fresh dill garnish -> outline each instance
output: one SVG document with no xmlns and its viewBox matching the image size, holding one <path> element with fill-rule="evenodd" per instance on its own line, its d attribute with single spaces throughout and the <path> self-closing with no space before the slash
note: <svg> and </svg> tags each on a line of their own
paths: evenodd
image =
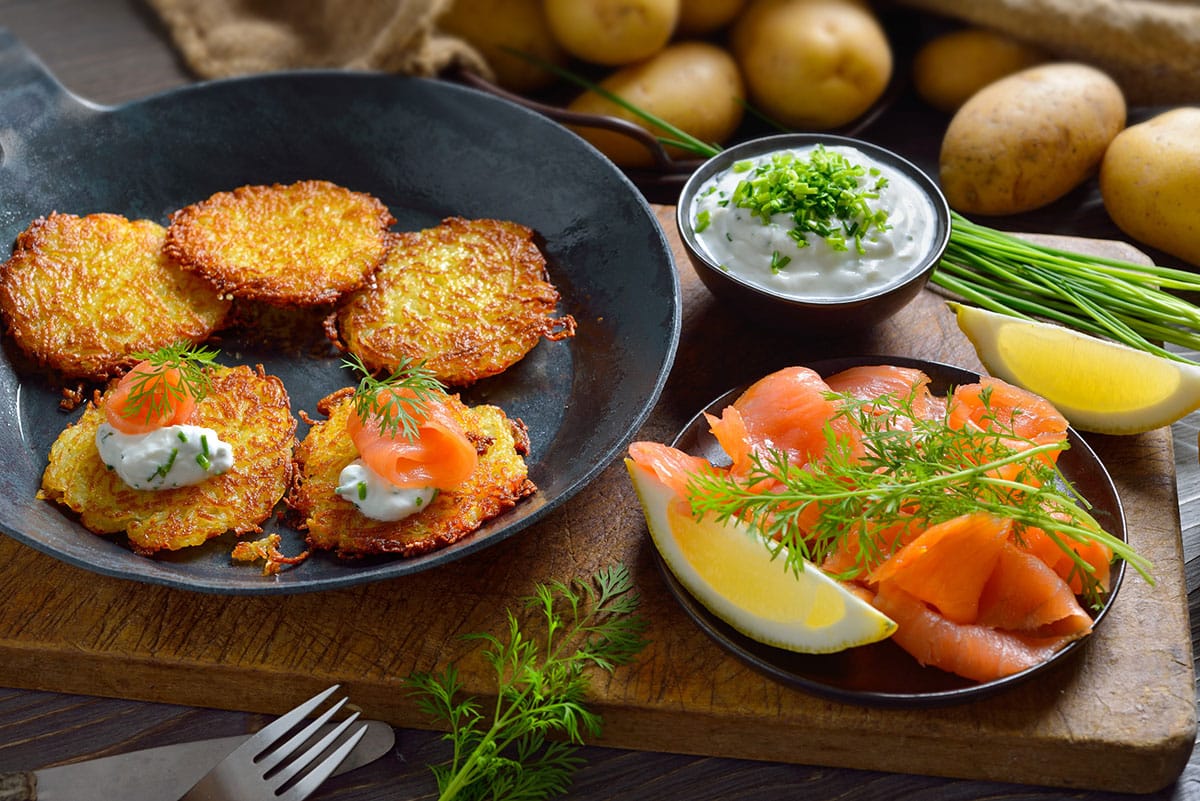
<svg viewBox="0 0 1200 801">
<path fill-rule="evenodd" d="M 135 370 L 129 374 L 130 390 L 121 413 L 123 417 L 153 420 L 169 417 L 176 404 L 189 397 L 199 403 L 208 392 L 210 384 L 207 370 L 215 366 L 218 351 L 203 347 L 197 347 L 188 342 L 178 342 L 151 353 L 136 353 L 133 358 L 150 363 L 150 370 Z M 177 383 L 171 379 L 172 375 L 177 376 Z"/>
<path fill-rule="evenodd" d="M 855 574 L 864 571 L 867 563 L 889 557 L 891 547 L 878 535 L 894 524 L 916 523 L 924 528 L 973 512 L 983 511 L 1014 521 L 1017 538 L 1027 528 L 1041 528 L 1072 560 L 1089 602 L 1096 603 L 1103 593 L 1092 567 L 1068 543 L 1100 541 L 1151 581 L 1148 562 L 1126 543 L 1103 530 L 1047 454 L 1069 447 L 1066 441 L 1039 444 L 1021 436 L 991 415 L 988 430 L 950 427 L 944 419 L 925 419 L 912 413 L 911 400 L 890 395 L 864 402 L 831 392 L 840 409 L 825 427 L 826 450 L 823 457 L 801 467 L 790 463 L 786 454 L 775 449 L 754 456 L 746 475 L 735 476 L 716 471 L 695 475 L 688 484 L 689 501 L 696 516 L 711 515 L 720 520 L 739 519 L 764 534 L 793 570 L 802 570 L 805 560 L 817 564 L 849 537 L 858 537 Z M 839 416 L 862 432 L 859 439 L 837 433 Z M 892 425 L 903 417 L 911 432 Z"/>
<path fill-rule="evenodd" d="M 463 698 L 457 670 L 451 665 L 439 674 L 417 672 L 404 680 L 422 711 L 450 728 L 445 739 L 454 745 L 449 763 L 431 766 L 439 788 L 439 801 L 455 799 L 541 799 L 566 792 L 572 773 L 583 761 L 574 754 L 586 736 L 599 735 L 602 718 L 584 705 L 590 683 L 588 668 L 607 670 L 632 662 L 644 645 L 645 620 L 635 614 L 639 603 L 628 568 L 618 565 L 599 570 L 590 581 L 555 582 L 535 585 L 535 595 L 525 600 L 527 609 L 542 620 L 544 630 L 534 634 L 522 630 L 522 622 L 511 610 L 507 610 L 508 632 L 506 641 L 487 633 L 466 636 L 486 644 L 482 655 L 495 672 L 497 687 L 495 704 L 489 716 L 477 698 Z M 564 739 L 547 739 L 556 733 Z"/>
<path fill-rule="evenodd" d="M 376 420 L 382 435 L 392 437 L 402 437 L 410 441 L 416 439 L 420 422 L 425 418 L 429 403 L 443 397 L 445 389 L 423 362 L 402 357 L 398 366 L 384 380 L 374 377 L 358 356 L 354 355 L 351 359 L 343 359 L 342 366 L 360 372 L 361 378 L 353 396 L 354 412 L 364 425 Z"/>
</svg>

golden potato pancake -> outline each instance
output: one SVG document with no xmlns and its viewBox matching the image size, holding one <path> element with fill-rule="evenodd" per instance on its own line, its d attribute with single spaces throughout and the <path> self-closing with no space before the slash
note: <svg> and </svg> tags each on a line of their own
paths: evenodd
<svg viewBox="0 0 1200 801">
<path fill-rule="evenodd" d="M 557 340 L 575 335 L 575 320 L 569 315 L 553 318 L 559 294 L 547 277 L 544 257 L 533 241 L 533 231 L 517 223 L 487 219 L 471 220 L 453 217 L 427 230 L 395 235 L 388 258 L 376 276 L 375 285 L 354 293 L 327 325 L 331 340 L 360 358 L 372 371 L 396 369 L 402 359 L 421 360 L 443 384 L 460 387 L 499 373 L 524 357 L 542 337 Z"/>
<path fill-rule="evenodd" d="M 209 283 L 187 271 L 162 253 L 165 228 L 149 220 L 129 220 L 117 214 L 100 213 L 83 216 L 54 213 L 36 220 L 17 237 L 12 257 L 0 267 L 0 307 L 7 330 L 19 347 L 41 365 L 48 366 L 69 379 L 103 380 L 138 362 L 134 354 L 153 351 L 178 341 L 202 342 L 223 323 L 231 304 Z"/>
<path fill-rule="evenodd" d="M 378 521 L 363 516 L 355 506 L 335 493 L 341 470 L 359 456 L 346 430 L 346 421 L 353 412 L 352 387 L 331 394 L 320 402 L 317 409 L 329 419 L 315 422 L 296 450 L 297 474 L 289 499 L 312 548 L 336 551 L 342 558 L 384 553 L 413 556 L 439 549 L 467 537 L 488 520 L 513 507 L 521 499 L 537 491 L 528 477 L 523 457 L 528 451 L 528 438 L 523 423 L 509 419 L 499 407 L 485 405 L 467 407 L 455 396 L 451 396 L 450 407 L 470 439 L 475 443 L 481 458 L 473 475 L 454 490 L 439 492 L 431 504 L 418 513 L 395 522 Z"/>
<path fill-rule="evenodd" d="M 187 268 L 208 279 L 227 295 L 285 306 L 311 306 L 329 303 L 366 283 L 387 255 L 388 229 L 395 221 L 386 206 L 376 198 L 320 179 L 288 184 L 242 186 L 230 192 L 222 192 L 172 213 L 164 250 Z"/>
<path fill-rule="evenodd" d="M 197 545 L 231 530 L 239 535 L 261 532 L 260 524 L 268 517 L 291 483 L 296 420 L 291 414 L 289 397 L 280 379 L 245 366 L 212 370 L 210 392 L 198 403 L 192 423 L 212 429 L 233 447 L 235 463 L 229 471 L 192 486 L 156 491 L 133 490 L 102 463 L 95 442 L 96 431 L 105 418 L 99 399 L 89 404 L 79 420 L 64 430 L 52 446 L 39 497 L 60 503 L 79 514 L 82 525 L 94 533 L 104 535 L 126 532 L 132 550 L 145 555 Z"/>
</svg>

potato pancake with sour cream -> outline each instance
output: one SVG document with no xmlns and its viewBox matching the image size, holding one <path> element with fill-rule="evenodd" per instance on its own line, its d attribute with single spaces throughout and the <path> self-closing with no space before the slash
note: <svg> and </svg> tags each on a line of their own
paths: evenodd
<svg viewBox="0 0 1200 801">
<path fill-rule="evenodd" d="M 99 213 L 83 216 L 53 213 L 32 222 L 17 238 L 12 257 L 0 267 L 0 307 L 8 332 L 23 351 L 40 363 L 71 379 L 103 380 L 138 362 L 136 354 L 181 340 L 201 343 L 223 323 L 231 306 L 209 282 L 190 273 L 161 252 L 166 229 L 150 220 L 130 220 L 117 214 Z"/>
<path fill-rule="evenodd" d="M 375 371 L 395 369 L 402 359 L 420 360 L 445 385 L 462 387 L 503 371 L 526 356 L 543 337 L 555 341 L 575 335 L 575 319 L 569 315 L 553 318 L 560 294 L 548 279 L 545 259 L 533 240 L 535 234 L 528 227 L 509 221 L 452 217 L 430 229 L 394 235 L 389 255 L 375 277 L 374 285 L 355 292 L 326 324 L 331 339 Z"/>
<path fill-rule="evenodd" d="M 395 221 L 387 207 L 378 198 L 321 180 L 308 180 L 289 184 L 243 186 L 228 192 L 220 192 L 172 213 L 163 249 L 188 269 L 209 280 L 228 296 L 278 305 L 304 307 L 330 303 L 367 283 L 387 255 L 388 229 Z"/>
<path fill-rule="evenodd" d="M 131 549 L 144 555 L 198 545 L 232 530 L 237 534 L 258 533 L 291 482 L 293 469 L 292 458 L 297 422 L 291 412 L 289 396 L 281 381 L 259 369 L 219 367 L 211 371 L 209 391 L 197 404 L 189 422 L 212 429 L 233 447 L 234 464 L 228 471 L 190 486 L 152 491 L 133 489 L 103 463 L 96 446 L 96 432 L 105 418 L 102 396 L 89 403 L 78 421 L 64 429 L 52 446 L 39 497 L 60 503 L 79 514 L 82 525 L 94 533 L 104 535 L 126 532 Z"/>
<path fill-rule="evenodd" d="M 354 412 L 353 388 L 345 388 L 323 398 L 316 409 L 328 419 L 314 422 L 296 450 L 297 475 L 288 498 L 313 549 L 334 550 L 341 558 L 385 553 L 411 557 L 450 545 L 472 534 L 488 520 L 513 507 L 521 499 L 536 491 L 523 458 L 530 446 L 523 422 L 508 418 L 500 408 L 488 405 L 466 407 L 457 396 L 448 396 L 445 404 L 479 454 L 477 466 L 466 480 L 452 489 L 439 491 L 423 510 L 395 521 L 374 520 L 362 514 L 355 505 L 337 494 L 340 472 L 360 455 L 347 431 L 347 421 Z"/>
</svg>

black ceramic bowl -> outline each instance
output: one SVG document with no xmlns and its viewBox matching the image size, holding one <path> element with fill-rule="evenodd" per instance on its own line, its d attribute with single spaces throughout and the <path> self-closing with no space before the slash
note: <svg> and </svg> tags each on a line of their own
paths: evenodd
<svg viewBox="0 0 1200 801">
<path fill-rule="evenodd" d="M 700 279 L 714 295 L 737 306 L 748 318 L 772 327 L 790 331 L 827 335 L 856 330 L 879 323 L 898 312 L 923 289 L 946 247 L 950 233 L 950 210 L 940 188 L 930 177 L 909 161 L 891 151 L 861 140 L 828 134 L 806 134 L 794 133 L 754 139 L 729 148 L 708 160 L 695 171 L 684 185 L 677 204 L 676 220 L 682 242 Z M 798 299 L 756 285 L 721 267 L 703 248 L 694 229 L 695 205 L 698 193 L 709 180 L 738 162 L 774 152 L 817 145 L 852 147 L 912 180 L 932 203 L 934 232 L 931 245 L 923 256 L 885 285 L 849 295 Z"/>
</svg>

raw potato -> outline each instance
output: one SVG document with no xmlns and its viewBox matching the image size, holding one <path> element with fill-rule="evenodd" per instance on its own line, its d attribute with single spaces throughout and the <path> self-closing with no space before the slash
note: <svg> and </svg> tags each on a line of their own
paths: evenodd
<svg viewBox="0 0 1200 801">
<path fill-rule="evenodd" d="M 698 36 L 711 33 L 731 23 L 746 3 L 746 0 L 681 0 L 681 4 L 677 26 L 677 35 Z"/>
<path fill-rule="evenodd" d="M 827 130 L 849 123 L 867 111 L 885 91 L 893 69 L 892 51 L 882 27 L 869 7 L 854 0 L 752 0 L 731 29 L 731 47 L 744 76 L 753 105 L 786 127 L 801 130 Z"/>
<path fill-rule="evenodd" d="M 619 70 L 601 82 L 601 86 L 651 114 L 706 142 L 725 142 L 742 121 L 744 91 L 741 78 L 733 58 L 724 50 L 704 42 L 684 42 L 668 46 L 648 60 Z M 630 137 L 602 129 L 580 127 L 575 129 L 617 164 L 626 167 L 645 167 L 654 163 L 650 151 Z M 618 117 L 651 128 L 635 115 L 589 90 L 569 104 L 570 111 Z M 677 156 L 685 153 L 675 148 L 667 148 L 668 153 Z"/>
<path fill-rule="evenodd" d="M 1186 107 L 1170 110 L 1124 130 L 1113 139 L 1103 158 L 1099 179 L 1101 193 L 1106 210 L 1120 229 L 1133 238 L 1200 267 L 1200 108 Z"/>
<path fill-rule="evenodd" d="M 545 0 L 544 9 L 549 26 L 555 38 L 565 50 L 584 61 L 607 66 L 625 65 L 650 57 L 664 47 L 670 39 L 679 16 L 680 0 Z"/>
<path fill-rule="evenodd" d="M 995 31 L 976 28 L 967 28 L 942 35 L 931 40 L 918 51 L 913 62 L 914 86 L 919 96 L 936 109 L 952 113 L 981 88 L 1003 77 L 1044 62 L 1047 58 L 1043 51 Z"/>
<path fill-rule="evenodd" d="M 942 187 L 950 206 L 960 212 L 988 215 L 1014 214 L 1039 208 L 1059 199 L 1087 179 L 1097 168 L 1110 141 L 1125 127 L 1126 105 L 1118 85 L 1104 73 L 1087 65 L 1063 62 L 1038 66 L 1008 76 L 980 90 L 961 107 L 949 124 L 941 147 L 940 176 Z"/>
<path fill-rule="evenodd" d="M 478 50 L 495 73 L 497 84 L 518 93 L 544 88 L 557 80 L 552 72 L 508 52 L 506 48 L 531 55 L 543 61 L 559 66 L 566 65 L 567 54 L 552 36 L 542 8 L 543 0 L 455 0 L 439 20 L 439 26 L 446 33 L 460 37 Z"/>
</svg>

